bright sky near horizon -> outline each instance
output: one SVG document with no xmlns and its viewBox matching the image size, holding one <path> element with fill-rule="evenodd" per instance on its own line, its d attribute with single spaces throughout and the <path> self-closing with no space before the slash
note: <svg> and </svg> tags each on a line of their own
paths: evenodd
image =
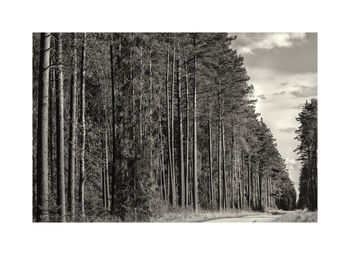
<svg viewBox="0 0 350 255">
<path fill-rule="evenodd" d="M 285 160 L 290 177 L 295 184 L 298 194 L 298 184 L 300 164 L 297 160 L 297 155 L 294 151 L 298 143 L 295 139 L 295 131 L 299 125 L 295 118 L 298 116 L 302 106 L 306 101 L 317 96 L 317 33 L 234 33 L 231 35 L 237 35 L 237 39 L 232 42 L 232 48 L 237 50 L 245 59 L 245 66 L 250 77 L 250 83 L 253 84 L 255 91 L 255 96 L 258 100 L 256 107 L 257 112 L 261 113 L 264 121 L 272 131 L 277 143 L 278 149 Z"/>
</svg>

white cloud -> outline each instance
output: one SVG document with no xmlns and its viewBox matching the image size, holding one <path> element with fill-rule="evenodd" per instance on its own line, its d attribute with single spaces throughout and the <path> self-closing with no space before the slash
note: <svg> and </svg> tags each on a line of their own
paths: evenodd
<svg viewBox="0 0 350 255">
<path fill-rule="evenodd" d="M 311 99 L 314 95 L 314 91 L 317 85 L 317 74 L 309 72 L 307 73 L 294 73 L 294 74 L 279 72 L 275 70 L 260 68 L 248 67 L 247 69 L 256 93 L 256 98 L 260 98 L 260 94 L 265 96 L 266 100 L 258 100 L 256 107 L 257 112 L 261 113 L 264 119 L 276 132 L 277 143 L 280 137 L 287 135 L 279 130 L 291 127 L 296 127 L 299 125 L 294 118 L 297 117 L 301 107 L 299 107 L 305 103 L 305 100 Z M 297 97 L 293 94 L 301 89 L 301 85 L 297 84 L 304 84 L 308 87 L 313 89 L 305 89 L 308 94 L 302 94 L 306 97 Z M 283 91 L 281 91 L 281 83 L 287 83 L 283 87 Z M 293 150 L 292 148 L 288 148 L 289 152 Z M 287 149 L 282 149 L 282 151 L 286 151 Z M 285 156 L 291 156 L 291 154 Z"/>
<path fill-rule="evenodd" d="M 299 86 L 300 87 L 296 90 L 289 92 L 296 97 L 300 97 L 303 98 L 317 96 L 317 87 Z"/>
<path fill-rule="evenodd" d="M 266 100 L 266 99 L 265 95 L 259 95 L 256 97 L 262 100 Z"/>
<path fill-rule="evenodd" d="M 300 162 L 296 161 L 297 155 L 294 151 L 298 144 L 298 142 L 294 139 L 296 135 L 292 130 L 298 128 L 299 124 L 295 119 L 300 111 L 300 107 L 305 104 L 305 100 L 308 100 L 312 97 L 296 97 L 291 93 L 300 89 L 304 86 L 315 88 L 317 87 L 317 73 L 310 72 L 300 73 L 288 73 L 266 68 L 246 67 L 257 95 L 264 95 L 267 100 L 258 100 L 256 106 L 257 112 L 261 113 L 264 120 L 271 129 L 276 140 L 279 151 L 286 160 L 286 164 L 289 171 L 289 176 L 298 188 L 298 182 L 300 166 Z M 280 93 L 284 91 L 286 93 Z"/>
<path fill-rule="evenodd" d="M 254 50 L 259 49 L 287 48 L 293 47 L 295 44 L 307 41 L 305 33 L 247 33 L 237 34 L 237 39 L 233 42 L 234 48 L 236 48 L 240 54 L 254 54 Z"/>
<path fill-rule="evenodd" d="M 299 163 L 295 158 L 291 158 L 287 157 L 285 160 L 285 161 L 287 168 L 293 169 L 294 168 L 298 166 L 299 164 Z"/>
<path fill-rule="evenodd" d="M 286 127 L 288 128 L 283 128 L 279 129 L 279 131 L 289 133 L 294 133 L 296 129 L 295 127 Z"/>
</svg>

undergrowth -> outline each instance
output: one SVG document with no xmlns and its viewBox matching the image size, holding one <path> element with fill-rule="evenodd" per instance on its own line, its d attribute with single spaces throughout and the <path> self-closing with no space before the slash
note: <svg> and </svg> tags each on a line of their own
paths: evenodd
<svg viewBox="0 0 350 255">
<path fill-rule="evenodd" d="M 274 220 L 276 222 L 317 222 L 317 212 L 311 212 L 307 210 L 297 210 L 295 211 L 289 212 L 279 217 Z"/>
</svg>

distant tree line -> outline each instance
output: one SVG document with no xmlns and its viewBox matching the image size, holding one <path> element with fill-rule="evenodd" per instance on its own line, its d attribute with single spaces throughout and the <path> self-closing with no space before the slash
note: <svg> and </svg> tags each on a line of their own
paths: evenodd
<svg viewBox="0 0 350 255">
<path fill-rule="evenodd" d="M 293 209 L 297 200 L 293 184 L 289 177 L 284 160 L 278 151 L 273 134 L 256 111 L 253 89 L 244 66 L 244 59 L 230 45 L 235 38 L 222 33 L 42 33 L 33 35 L 33 221 L 89 221 L 109 219 L 117 221 L 147 221 L 151 218 L 173 208 L 182 208 L 197 211 L 201 208 L 211 210 L 243 209 L 248 210 L 263 210 L 269 207 L 287 209 Z M 308 185 L 314 188 L 314 178 Z"/>
<path fill-rule="evenodd" d="M 296 150 L 299 156 L 299 160 L 301 161 L 301 170 L 299 180 L 299 191 L 298 208 L 307 208 L 313 211 L 317 210 L 317 136 L 317 99 L 311 99 L 311 101 L 305 103 L 299 115 L 296 119 L 300 124 L 299 128 L 296 131 L 297 135 L 296 139 L 300 142 Z"/>
</svg>

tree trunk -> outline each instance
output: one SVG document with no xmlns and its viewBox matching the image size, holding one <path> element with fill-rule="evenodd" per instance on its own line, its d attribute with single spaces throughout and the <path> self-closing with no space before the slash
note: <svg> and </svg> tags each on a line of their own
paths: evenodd
<svg viewBox="0 0 350 255">
<path fill-rule="evenodd" d="M 254 195 L 255 199 L 254 198 L 255 204 L 254 202 L 255 209 L 260 209 L 259 206 L 259 171 L 260 161 L 261 160 L 257 159 L 257 166 L 255 176 L 255 191 Z"/>
<path fill-rule="evenodd" d="M 210 171 L 209 188 L 209 192 L 210 204 L 212 207 L 213 203 L 213 196 L 214 198 L 213 189 L 213 166 L 212 168 L 213 163 L 213 159 L 212 144 L 212 140 L 211 123 L 211 105 L 210 107 L 210 114 L 208 120 L 209 139 L 209 167 Z"/>
<path fill-rule="evenodd" d="M 240 205 L 240 209 L 243 209 L 244 205 L 244 195 L 243 188 L 244 190 L 243 169 L 244 159 L 243 152 L 244 154 L 243 149 L 241 149 L 241 153 L 238 153 L 241 155 L 238 155 L 240 164 L 238 167 L 239 175 L 239 188 L 240 198 L 239 196 L 240 202 L 239 200 Z"/>
<path fill-rule="evenodd" d="M 171 159 L 172 164 L 171 171 L 172 169 L 171 175 L 172 195 L 171 200 L 171 204 L 174 205 L 176 204 L 176 185 L 175 178 L 176 180 L 175 165 L 175 151 L 174 146 L 175 142 L 175 138 L 174 131 L 175 133 L 174 118 L 174 104 L 175 98 L 174 94 L 175 80 L 175 63 L 176 55 L 175 40 L 174 38 L 173 54 L 172 75 L 171 99 Z"/>
<path fill-rule="evenodd" d="M 252 209 L 251 208 L 251 154 L 249 154 L 248 157 L 248 174 L 247 191 L 247 196 L 248 210 Z"/>
<path fill-rule="evenodd" d="M 186 96 L 186 140 L 185 147 L 186 145 L 185 154 L 186 155 L 185 162 L 185 206 L 187 207 L 189 204 L 188 197 L 189 199 L 189 132 L 189 91 L 188 87 L 189 85 L 188 81 L 187 64 L 185 64 L 185 70 Z"/>
<path fill-rule="evenodd" d="M 244 153 L 242 148 L 241 150 L 239 171 L 240 187 L 240 209 L 244 209 L 244 177 L 243 173 L 244 161 Z"/>
<path fill-rule="evenodd" d="M 40 222 L 41 221 L 49 221 L 48 206 L 49 193 L 48 186 L 48 108 L 49 100 L 48 96 L 49 92 L 49 75 L 50 55 L 50 49 L 51 33 L 41 33 L 40 44 L 40 61 L 39 82 L 38 113 L 37 156 L 37 211 L 36 220 Z"/>
<path fill-rule="evenodd" d="M 266 177 L 266 208 L 270 206 L 269 201 L 269 179 L 267 175 Z"/>
<path fill-rule="evenodd" d="M 162 199 L 165 200 L 166 200 L 167 196 L 167 187 L 165 175 L 164 162 L 164 154 L 163 143 L 163 139 L 162 126 L 161 121 L 159 122 L 160 128 L 159 132 L 160 136 L 160 145 L 161 155 L 160 159 L 161 169 L 161 176 L 162 194 Z"/>
<path fill-rule="evenodd" d="M 77 73 L 78 69 L 77 64 L 77 36 L 74 32 L 73 51 L 73 68 L 74 68 L 73 72 L 71 90 L 71 114 L 70 131 L 69 162 L 69 180 L 68 184 L 69 196 L 69 203 L 71 216 L 71 220 L 74 221 L 75 219 L 75 170 L 76 148 L 76 124 L 77 126 L 76 119 L 76 101 L 77 79 Z"/>
<path fill-rule="evenodd" d="M 223 157 L 222 161 L 222 165 L 223 183 L 223 209 L 227 209 L 227 186 L 226 188 L 227 183 L 226 179 L 225 162 L 225 143 L 224 128 L 224 124 L 222 121 L 221 126 L 221 130 L 222 128 L 221 134 L 222 144 L 222 157 Z"/>
<path fill-rule="evenodd" d="M 195 212 L 199 211 L 198 210 L 198 190 L 197 169 L 197 123 L 196 121 L 197 115 L 196 88 L 196 39 L 196 35 L 194 35 L 194 39 L 193 43 L 194 49 L 194 63 L 193 84 L 193 207 Z"/>
<path fill-rule="evenodd" d="M 57 69 L 54 68 L 50 69 L 51 77 L 51 81 L 49 91 L 49 108 L 50 106 L 49 113 L 49 147 L 49 153 L 50 175 L 50 182 L 49 182 L 51 198 L 52 198 L 52 202 L 55 203 L 54 196 L 55 198 L 55 174 L 54 176 L 55 168 L 55 160 L 54 156 L 55 142 L 56 142 L 55 137 L 56 130 L 55 129 L 55 120 L 54 122 L 56 107 L 56 92 L 55 94 L 56 88 L 56 70 Z M 53 62 L 51 57 L 51 59 L 51 65 Z"/>
<path fill-rule="evenodd" d="M 183 129 L 182 125 L 183 125 L 182 121 L 181 102 L 181 65 L 180 58 L 178 61 L 178 74 L 177 78 L 178 86 L 178 108 L 179 128 L 179 158 L 180 158 L 179 162 L 180 182 L 180 196 L 181 200 L 180 202 L 182 207 L 186 206 L 185 205 L 185 184 L 184 169 L 183 148 Z"/>
<path fill-rule="evenodd" d="M 152 121 L 153 111 L 153 104 L 152 106 L 153 100 L 153 90 L 152 71 L 152 51 L 150 46 L 149 53 L 149 83 L 150 89 L 149 106 L 149 115 L 151 119 L 151 122 L 154 122 Z M 150 145 L 150 165 L 152 179 L 154 177 L 153 160 L 154 141 L 151 138 Z M 149 136 L 152 137 L 152 130 L 153 126 L 151 125 L 149 125 Z"/>
<path fill-rule="evenodd" d="M 116 204 L 116 184 L 117 178 L 116 147 L 116 136 L 115 107 L 115 89 L 114 68 L 114 50 L 113 43 L 114 45 L 113 36 L 113 32 L 110 37 L 110 61 L 111 77 L 111 81 L 112 103 L 112 181 L 111 185 L 112 185 L 111 206 L 111 214 L 115 214 Z M 121 46 L 121 41 L 120 43 L 120 48 Z"/>
<path fill-rule="evenodd" d="M 143 46 L 141 42 L 140 53 L 140 86 L 139 105 L 139 143 L 140 147 L 142 145 L 143 133 L 142 131 L 143 127 L 142 123 L 143 123 L 143 85 Z"/>
<path fill-rule="evenodd" d="M 173 167 L 172 159 L 171 140 L 171 126 L 170 113 L 169 90 L 168 92 L 169 71 L 170 59 L 169 46 L 167 46 L 167 58 L 166 77 L 166 97 L 167 117 L 167 132 L 168 162 L 168 189 L 168 193 L 169 197 L 168 198 L 171 203 L 173 202 L 173 198 L 172 200 L 173 195 L 172 193 L 173 191 L 171 178 L 172 176 L 172 165 Z"/>
<path fill-rule="evenodd" d="M 241 203 L 241 166 L 240 168 L 241 161 L 239 155 L 240 155 L 240 151 L 238 149 L 237 156 L 237 183 L 238 187 L 237 194 L 238 192 L 237 199 L 237 205 L 238 209 L 241 209 L 242 208 Z"/>
<path fill-rule="evenodd" d="M 109 179 L 108 166 L 109 162 L 108 151 L 109 151 L 108 146 L 108 134 L 107 127 L 106 127 L 104 140 L 105 158 L 105 165 L 103 173 L 103 178 L 102 182 L 103 190 L 103 199 L 104 205 L 107 210 L 109 209 Z"/>
<path fill-rule="evenodd" d="M 108 153 L 109 155 L 108 142 L 108 132 L 106 132 L 106 168 L 105 185 L 106 189 L 107 203 L 107 209 L 110 210 L 110 200 L 111 200 L 110 196 L 109 179 L 109 160 Z"/>
<path fill-rule="evenodd" d="M 226 177 L 225 160 L 225 130 L 224 123 L 222 120 L 221 125 L 221 133 L 222 157 L 222 178 L 223 196 L 223 208 L 226 209 L 227 209 L 227 189 L 226 185 L 227 185 Z"/>
<path fill-rule="evenodd" d="M 258 199 L 259 203 L 258 201 L 259 210 L 262 210 L 262 175 L 260 171 L 258 173 Z"/>
<path fill-rule="evenodd" d="M 106 87 L 103 94 L 101 94 L 102 99 L 104 123 L 104 137 L 102 140 L 104 139 L 104 143 L 102 142 L 104 144 L 105 156 L 105 165 L 103 173 L 103 193 L 104 199 L 103 197 L 105 209 L 110 210 L 110 201 L 109 178 L 109 137 L 108 126 L 109 126 L 107 106 L 108 98 L 108 85 L 106 82 Z M 98 78 L 98 82 L 100 85 L 99 79 Z M 102 90 L 102 88 L 100 84 L 101 90 Z"/>
<path fill-rule="evenodd" d="M 221 124 L 222 126 L 221 117 L 221 91 L 220 89 L 218 93 L 219 107 L 219 123 L 218 146 L 218 208 L 221 212 L 222 208 L 222 188 L 221 183 L 222 175 L 221 177 L 222 171 L 222 134 L 221 136 L 222 131 Z"/>
<path fill-rule="evenodd" d="M 231 153 L 232 167 L 231 183 L 232 201 L 232 209 L 236 208 L 235 207 L 235 191 L 236 173 L 236 149 L 234 135 L 233 130 L 232 132 L 232 149 Z"/>
<path fill-rule="evenodd" d="M 105 181 L 106 177 L 106 165 L 103 167 L 101 167 L 102 172 L 101 173 L 101 179 L 102 195 L 102 201 L 104 209 L 106 209 L 107 200 L 106 191 L 106 185 Z M 104 142 L 105 137 L 104 137 L 102 138 L 101 139 L 101 145 L 105 150 L 105 140 Z M 106 155 L 104 155 L 104 159 L 106 160 Z"/>
<path fill-rule="evenodd" d="M 84 33 L 83 36 L 82 56 L 81 71 L 81 115 L 82 137 L 81 150 L 80 177 L 80 199 L 81 211 L 81 215 L 84 220 L 85 216 L 85 150 L 86 136 L 85 115 L 85 72 L 86 50 L 86 33 Z"/>
<path fill-rule="evenodd" d="M 131 109 L 131 122 L 133 123 L 131 137 L 132 149 L 133 154 L 134 152 L 134 157 L 136 158 L 136 125 L 136 121 L 135 116 L 136 118 L 135 105 L 135 95 L 134 74 L 134 54 L 133 49 L 135 46 L 135 37 L 133 33 L 132 34 L 132 46 L 131 44 L 132 49 L 130 51 L 130 75 L 129 79 L 131 84 L 130 83 L 131 90 L 132 88 Z M 132 176 L 133 200 L 136 205 L 137 179 L 137 173 L 138 167 L 137 160 L 132 166 Z M 137 221 L 138 217 L 138 214 L 136 206 L 134 206 L 134 221 Z M 150 85 L 152 84 L 151 81 L 151 66 L 150 69 Z M 151 64 L 151 55 L 150 57 L 150 66 Z M 150 50 L 150 56 L 151 54 L 151 48 Z M 140 118 L 138 121 L 141 122 Z M 152 154 L 152 150 L 151 151 L 151 155 L 153 155 Z M 151 161 L 153 157 L 151 156 Z"/>
<path fill-rule="evenodd" d="M 57 204 L 59 208 L 60 213 L 61 221 L 66 221 L 65 193 L 65 180 L 64 157 L 64 83 L 63 66 L 62 37 L 62 33 L 58 33 L 58 73 L 57 96 L 57 141 Z"/>
</svg>

